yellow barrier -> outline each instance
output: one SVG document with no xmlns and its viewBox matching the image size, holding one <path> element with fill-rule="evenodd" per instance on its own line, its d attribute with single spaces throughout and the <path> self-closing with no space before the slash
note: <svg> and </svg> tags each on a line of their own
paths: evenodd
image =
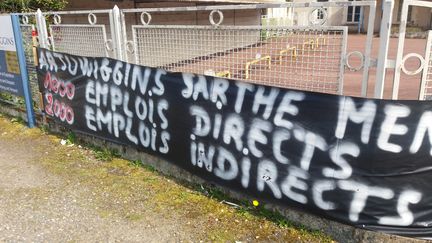
<svg viewBox="0 0 432 243">
<path fill-rule="evenodd" d="M 316 42 L 312 39 L 310 40 L 309 40 L 303 43 L 302 46 L 302 54 L 303 54 L 306 47 L 309 46 L 312 48 L 310 49 L 314 49 L 315 43 Z"/>
<path fill-rule="evenodd" d="M 229 70 L 225 70 L 217 73 L 216 74 L 215 76 L 220 77 L 232 78 L 231 77 L 231 72 Z"/>
<path fill-rule="evenodd" d="M 261 61 L 267 60 L 268 62 L 268 67 L 270 70 L 271 64 L 271 57 L 270 55 L 266 55 L 268 56 L 261 57 L 251 61 L 247 62 L 245 66 L 245 79 L 249 79 L 249 69 L 251 65 L 256 64 Z"/>
<path fill-rule="evenodd" d="M 281 50 L 279 53 L 279 64 L 282 64 L 282 60 L 283 54 L 287 53 L 291 51 L 292 51 L 292 56 L 290 57 L 294 58 L 295 61 L 297 57 L 297 48 L 295 47 L 290 47 L 284 50 Z"/>
</svg>

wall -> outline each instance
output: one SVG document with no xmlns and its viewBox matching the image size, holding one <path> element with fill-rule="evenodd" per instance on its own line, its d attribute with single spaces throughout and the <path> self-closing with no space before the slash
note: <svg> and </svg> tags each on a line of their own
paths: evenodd
<svg viewBox="0 0 432 243">
<path fill-rule="evenodd" d="M 413 6 L 412 8 L 411 6 L 411 19 L 408 19 L 408 26 L 414 26 L 419 27 L 425 30 L 427 30 L 431 28 L 431 22 L 432 14 L 430 8 L 421 7 L 417 7 Z M 402 6 L 402 0 L 395 0 L 393 19 L 392 23 L 395 24 L 400 24 L 400 20 L 397 19 L 398 15 L 401 10 Z"/>
<path fill-rule="evenodd" d="M 70 3 L 66 9 L 67 11 L 80 10 L 105 9 L 111 9 L 116 5 L 121 9 L 146 8 L 182 7 L 213 5 L 212 3 L 177 2 L 162 2 L 140 3 L 135 3 L 132 1 L 112 2 L 106 1 L 94 1 L 90 2 L 86 0 L 75 0 L 70 2 Z M 193 11 L 187 12 L 151 13 L 152 17 L 151 24 L 161 24 L 165 25 L 170 24 L 193 25 L 205 25 L 209 24 L 208 15 L 210 11 L 201 11 L 197 12 Z M 260 25 L 260 14 L 261 10 L 233 10 L 231 11 L 224 11 L 224 20 L 222 24 L 229 25 Z M 76 24 L 81 23 L 87 23 L 87 16 L 74 16 L 72 17 L 65 17 L 64 23 Z M 140 24 L 139 17 L 140 13 L 136 14 L 126 14 L 126 23 Z M 105 16 L 97 22 L 107 24 L 109 19 Z"/>
<path fill-rule="evenodd" d="M 334 7 L 328 9 L 328 18 L 327 25 L 334 26 L 343 25 L 345 24 L 346 14 L 345 8 L 338 8 Z"/>
<path fill-rule="evenodd" d="M 380 31 L 380 27 L 381 23 L 380 21 L 382 18 L 382 0 L 378 0 L 377 2 L 376 9 L 374 25 L 374 31 L 375 33 L 379 33 Z"/>
<path fill-rule="evenodd" d="M 418 7 L 413 7 L 412 10 L 412 21 L 414 26 L 416 26 L 420 27 L 425 30 L 431 29 L 431 19 L 432 15 L 431 11 L 432 11 L 430 8 Z"/>
<path fill-rule="evenodd" d="M 381 2 L 382 1 L 378 0 L 375 14 L 374 26 L 373 31 L 374 33 L 378 33 L 380 28 L 380 23 L 379 19 L 381 19 Z M 369 25 L 369 20 L 370 8 L 366 7 L 363 10 L 363 21 L 362 32 L 365 33 L 366 33 Z"/>
<path fill-rule="evenodd" d="M 341 8 L 333 7 L 328 9 L 328 20 L 326 25 L 337 26 L 342 26 L 346 25 L 349 27 L 349 31 L 358 31 L 358 24 L 346 24 L 347 12 L 347 8 Z M 428 9 L 424 8 L 418 8 L 414 7 L 412 17 L 413 15 L 414 23 L 417 25 L 424 28 L 430 28 L 431 15 Z M 298 8 L 293 11 L 298 17 L 297 25 L 307 25 L 308 16 L 310 9 L 304 8 Z M 377 1 L 374 25 L 374 32 L 377 33 L 380 31 L 380 21 L 379 21 L 382 17 L 382 0 L 377 0 Z M 364 34 L 367 30 L 369 22 L 369 7 L 363 7 L 363 24 L 361 30 Z M 399 7 L 399 0 L 395 0 L 393 19 L 394 24 L 398 23 L 397 16 L 398 11 Z M 295 2 L 303 2 L 300 0 L 292 0 Z"/>
<path fill-rule="evenodd" d="M 117 5 L 120 9 L 137 8 L 177 7 L 196 6 L 222 4 L 272 2 L 276 1 L 228 1 L 198 2 L 187 1 L 167 2 L 136 3 L 127 0 L 118 2 L 112 1 L 100 1 L 74 0 L 69 3 L 66 10 L 101 9 L 110 9 Z M 208 24 L 208 11 L 206 12 L 192 12 L 176 13 L 175 17 L 170 13 L 166 13 L 152 14 L 152 24 Z M 260 21 L 260 10 L 248 10 L 246 11 L 225 11 L 223 24 L 230 25 L 259 25 Z M 427 29 L 431 28 L 431 13 L 428 8 L 413 7 L 412 18 L 413 24 L 422 28 Z M 346 8 L 329 8 L 329 19 L 327 25 L 346 25 Z M 299 8 L 294 10 L 294 15 L 297 16 L 297 25 L 308 25 L 309 8 Z M 87 16 L 75 16 L 71 18 L 65 17 L 63 23 L 86 23 Z M 399 22 L 397 18 L 399 9 L 399 0 L 395 0 L 393 18 L 393 24 L 398 24 Z M 365 7 L 363 16 L 364 22 L 362 31 L 366 32 L 368 24 L 369 8 Z M 128 14 L 125 21 L 136 24 L 139 23 L 139 15 Z M 376 20 L 381 19 L 382 13 L 382 0 L 377 0 L 376 16 Z M 269 15 L 287 15 L 285 10 L 281 12 L 280 10 L 270 10 Z M 375 20 L 374 28 L 374 32 L 378 33 L 380 28 L 380 22 Z M 108 17 L 98 17 L 99 23 L 107 23 Z M 357 31 L 358 27 L 356 24 L 349 26 L 350 31 Z M 296 2 L 301 0 L 292 0 Z"/>
<path fill-rule="evenodd" d="M 347 16 L 347 7 L 327 7 L 328 18 L 324 26 L 347 26 L 350 32 L 358 32 L 358 23 L 353 24 L 349 24 L 346 22 Z M 310 8 L 297 8 L 293 9 L 294 15 L 294 24 L 296 25 L 305 26 L 309 25 L 309 18 L 310 12 L 314 9 L 309 7 Z M 367 28 L 367 20 L 364 26 L 363 32 L 366 32 Z M 366 10 L 364 15 L 368 16 L 368 8 L 363 8 Z M 304 2 L 301 0 L 294 0 L 294 2 Z M 313 1 L 316 2 L 316 0 Z"/>
</svg>

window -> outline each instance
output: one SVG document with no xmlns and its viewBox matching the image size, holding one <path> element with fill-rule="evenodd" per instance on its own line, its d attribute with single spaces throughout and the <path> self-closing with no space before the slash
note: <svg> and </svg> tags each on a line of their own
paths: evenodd
<svg viewBox="0 0 432 243">
<path fill-rule="evenodd" d="M 361 11 L 362 13 L 361 8 L 363 7 L 359 6 L 349 6 L 347 10 L 347 20 L 346 18 L 347 23 L 357 23 L 360 21 Z M 350 0 L 348 1 L 352 1 L 354 0 Z"/>
<path fill-rule="evenodd" d="M 317 10 L 317 19 L 321 20 L 324 19 L 324 15 L 325 15 L 324 11 L 327 11 L 327 8 L 323 8 L 323 7 Z M 316 0 L 319 2 L 328 2 L 328 0 Z"/>
<path fill-rule="evenodd" d="M 401 18 L 401 14 L 402 6 L 403 1 L 401 0 L 399 0 L 398 9 L 397 17 L 397 21 L 399 22 Z"/>
<path fill-rule="evenodd" d="M 322 8 L 320 9 L 318 9 L 317 12 L 317 19 L 321 20 L 324 19 L 324 18 L 325 13 L 323 12 L 327 10 Z"/>
<path fill-rule="evenodd" d="M 400 22 L 401 18 L 401 14 L 403 3 L 402 5 L 403 1 L 401 0 L 399 1 L 398 10 L 397 17 L 397 21 Z M 410 22 L 411 20 L 412 6 L 409 6 L 408 9 L 407 22 Z"/>
</svg>

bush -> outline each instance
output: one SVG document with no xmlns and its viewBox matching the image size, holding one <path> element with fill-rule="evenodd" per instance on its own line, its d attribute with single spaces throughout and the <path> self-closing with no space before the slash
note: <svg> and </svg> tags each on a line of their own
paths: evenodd
<svg viewBox="0 0 432 243">
<path fill-rule="evenodd" d="M 67 4 L 67 0 L 4 0 L 0 1 L 0 13 L 3 12 L 10 12 L 8 13 L 17 12 L 30 12 L 35 11 L 39 8 L 43 11 L 56 11 L 61 10 L 65 8 Z"/>
</svg>

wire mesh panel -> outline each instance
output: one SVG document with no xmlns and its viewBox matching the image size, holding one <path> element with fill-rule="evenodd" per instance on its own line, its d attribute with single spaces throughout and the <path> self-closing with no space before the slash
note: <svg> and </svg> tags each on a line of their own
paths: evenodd
<svg viewBox="0 0 432 243">
<path fill-rule="evenodd" d="M 25 46 L 25 50 L 26 54 L 32 54 L 30 55 L 26 55 L 26 58 L 29 58 L 33 54 L 32 49 L 33 48 L 26 48 L 29 47 L 33 47 L 33 38 L 32 34 L 35 28 L 34 29 L 34 25 L 26 24 L 21 24 L 20 27 L 21 27 L 22 39 Z"/>
<path fill-rule="evenodd" d="M 317 29 L 282 26 L 273 27 L 265 26 L 221 26 L 217 28 L 206 26 L 135 26 L 133 28 L 133 35 L 135 46 L 135 62 L 144 65 L 163 68 L 172 71 L 189 72 L 236 79 L 267 85 L 330 93 L 337 93 L 341 90 L 343 70 L 343 58 L 345 54 L 345 48 L 347 29 L 343 27 L 324 27 Z"/>
<path fill-rule="evenodd" d="M 55 50 L 58 51 L 76 55 L 86 56 L 101 57 L 108 56 L 108 53 L 106 49 L 107 40 L 105 26 L 103 25 L 80 25 L 62 24 L 50 26 L 50 31 L 52 44 Z"/>
<path fill-rule="evenodd" d="M 425 100 L 432 100 L 432 31 L 429 31 L 426 46 L 425 60 L 423 73 L 422 78 L 422 83 L 420 93 L 420 97 L 418 98 Z"/>
<path fill-rule="evenodd" d="M 39 91 L 38 87 L 38 83 L 36 69 L 34 61 L 35 56 L 34 47 L 36 41 L 34 36 L 32 35 L 35 30 L 35 26 L 31 24 L 21 24 L 22 39 L 25 53 L 26 63 L 30 87 L 33 101 L 40 107 Z"/>
<path fill-rule="evenodd" d="M 424 98 L 422 99 L 427 100 L 432 100 L 432 62 L 431 58 L 432 56 L 432 52 L 430 52 L 429 55 L 429 61 L 427 65 L 428 65 L 427 70 L 426 84 L 425 89 Z"/>
</svg>

